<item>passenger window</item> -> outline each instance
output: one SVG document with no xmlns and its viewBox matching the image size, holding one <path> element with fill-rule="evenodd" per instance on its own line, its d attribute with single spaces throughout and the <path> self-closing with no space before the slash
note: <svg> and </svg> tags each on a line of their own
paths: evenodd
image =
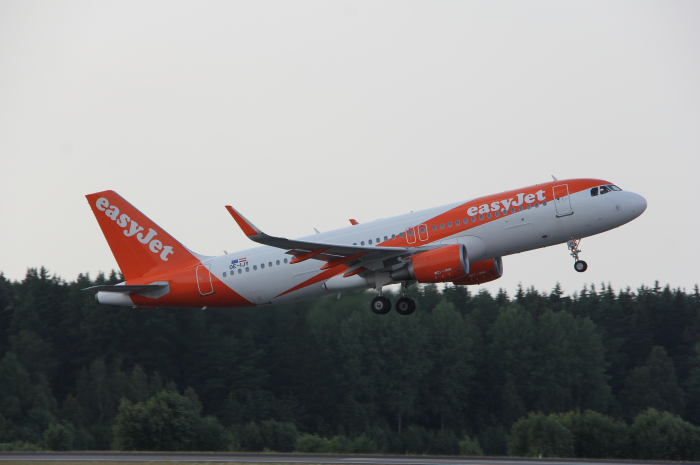
<svg viewBox="0 0 700 465">
<path fill-rule="evenodd" d="M 531 205 L 529 203 L 527 206 L 527 209 L 531 209 Z"/>
<path fill-rule="evenodd" d="M 601 195 L 604 194 L 611 192 L 611 189 L 609 187 L 605 186 L 601 186 L 600 189 L 600 193 Z"/>
<path fill-rule="evenodd" d="M 434 231 L 438 228 L 437 227 L 436 225 L 433 225 L 432 228 Z"/>
<path fill-rule="evenodd" d="M 384 236 L 384 241 L 387 241 L 388 239 L 388 237 L 386 236 Z"/>
<path fill-rule="evenodd" d="M 261 264 L 261 269 L 264 269 L 265 268 L 265 264 L 263 264 L 265 263 Z"/>
<path fill-rule="evenodd" d="M 280 261 L 278 260 L 276 260 L 276 265 L 280 265 Z"/>
<path fill-rule="evenodd" d="M 380 238 L 376 238 L 376 243 L 379 244 L 380 242 Z"/>
<path fill-rule="evenodd" d="M 402 238 L 404 237 L 404 233 L 402 231 L 400 234 L 399 232 L 399 237 Z"/>
<path fill-rule="evenodd" d="M 372 239 L 369 239 L 368 241 L 368 245 L 371 245 L 372 243 Z"/>
<path fill-rule="evenodd" d="M 500 212 L 498 211 L 495 212 L 495 217 L 499 217 Z"/>
<path fill-rule="evenodd" d="M 466 218 L 465 217 L 464 222 L 465 225 L 468 224 L 469 220 L 470 219 Z"/>
<path fill-rule="evenodd" d="M 246 272 L 249 272 L 250 270 L 250 268 L 248 267 L 246 267 Z"/>
<path fill-rule="evenodd" d="M 413 234 L 412 235 L 413 231 L 412 230 L 408 230 L 408 236 L 412 236 Z"/>
<path fill-rule="evenodd" d="M 479 215 L 479 220 L 483 220 L 484 219 L 483 215 Z"/>
<path fill-rule="evenodd" d="M 254 271 L 257 270 L 257 265 L 254 265 L 253 268 Z"/>
<path fill-rule="evenodd" d="M 460 220 L 456 220 L 455 222 L 455 226 L 459 226 L 460 224 Z"/>
<path fill-rule="evenodd" d="M 274 266 L 273 265 L 272 262 L 269 262 L 268 265 L 270 267 Z"/>
<path fill-rule="evenodd" d="M 444 229 L 445 225 L 444 227 L 444 223 L 441 223 L 440 226 L 441 229 Z"/>
<path fill-rule="evenodd" d="M 360 246 L 362 246 L 366 245 L 365 244 L 364 240 L 363 242 L 362 240 L 360 244 L 362 245 Z"/>
<path fill-rule="evenodd" d="M 426 232 L 425 227 L 421 227 L 420 230 L 421 233 L 425 233 Z"/>
<path fill-rule="evenodd" d="M 284 260 L 285 265 L 286 264 L 288 263 L 288 259 L 286 257 Z"/>
<path fill-rule="evenodd" d="M 519 211 L 523 211 L 523 207 L 521 206 L 519 206 Z"/>
<path fill-rule="evenodd" d="M 242 269 L 239 268 L 238 270 L 238 274 L 242 274 Z"/>
<path fill-rule="evenodd" d="M 476 217 L 472 217 L 471 219 L 473 223 L 474 222 L 476 221 Z"/>
<path fill-rule="evenodd" d="M 491 213 L 488 213 L 487 215 L 487 219 L 488 217 L 490 220 L 491 216 Z"/>
<path fill-rule="evenodd" d="M 226 277 L 227 276 L 227 272 L 225 270 L 223 273 L 223 277 Z"/>
<path fill-rule="evenodd" d="M 515 213 L 515 208 L 511 208 L 511 213 Z"/>
<path fill-rule="evenodd" d="M 591 196 L 597 196 L 598 194 L 598 187 L 593 187 L 595 188 L 592 188 L 590 192 L 591 192 Z"/>
<path fill-rule="evenodd" d="M 448 222 L 448 227 L 452 227 L 452 222 L 450 222 L 452 221 Z"/>
<path fill-rule="evenodd" d="M 547 202 L 545 201 L 543 201 L 542 205 L 545 206 L 547 205 Z"/>
</svg>

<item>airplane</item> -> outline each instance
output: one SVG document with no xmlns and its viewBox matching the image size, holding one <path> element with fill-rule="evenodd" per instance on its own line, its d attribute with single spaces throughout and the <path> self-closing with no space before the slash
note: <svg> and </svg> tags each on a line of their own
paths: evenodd
<svg viewBox="0 0 700 465">
<path fill-rule="evenodd" d="M 408 286 L 418 283 L 452 283 L 456 285 L 477 285 L 496 280 L 504 274 L 502 257 L 566 242 L 577 272 L 585 272 L 588 264 L 579 258 L 581 239 L 613 229 L 633 220 L 645 211 L 648 202 L 641 195 L 623 190 L 610 182 L 598 179 L 578 179 L 558 180 L 553 176 L 554 181 L 360 224 L 352 218 L 348 227 L 294 239 L 272 236 L 263 232 L 230 205 L 225 207 L 245 235 L 260 246 L 215 257 L 200 255 L 188 249 L 114 191 L 106 191 L 85 195 L 125 279 L 124 283 L 89 287 L 98 303 L 139 307 L 232 308 L 280 304 L 334 294 L 353 289 L 374 289 L 377 293 L 369 306 L 375 314 L 387 314 L 393 303 L 381 292 L 386 285 L 400 284 L 402 291 L 394 309 L 403 316 L 415 312 L 415 302 L 405 294 Z"/>
</svg>

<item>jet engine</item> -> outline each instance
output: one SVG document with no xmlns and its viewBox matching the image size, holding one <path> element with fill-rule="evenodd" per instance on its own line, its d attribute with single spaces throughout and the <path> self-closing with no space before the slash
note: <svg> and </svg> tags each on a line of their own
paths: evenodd
<svg viewBox="0 0 700 465">
<path fill-rule="evenodd" d="M 390 273 L 393 280 L 398 281 L 416 280 L 420 283 L 436 283 L 447 282 L 466 277 L 469 270 L 469 264 L 467 250 L 465 244 L 451 244 L 430 251 L 422 252 L 410 257 L 410 262 L 405 266 Z"/>
<path fill-rule="evenodd" d="M 486 260 L 470 264 L 467 276 L 452 281 L 454 285 L 473 285 L 486 283 L 500 278 L 503 274 L 503 270 L 502 257 Z"/>
</svg>

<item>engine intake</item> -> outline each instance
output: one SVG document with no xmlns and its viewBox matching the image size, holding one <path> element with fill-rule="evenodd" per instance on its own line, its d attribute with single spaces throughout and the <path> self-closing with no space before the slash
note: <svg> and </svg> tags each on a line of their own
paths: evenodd
<svg viewBox="0 0 700 465">
<path fill-rule="evenodd" d="M 392 279 L 396 281 L 415 280 L 421 283 L 437 283 L 453 281 L 460 278 L 466 277 L 469 270 L 469 264 L 467 250 L 465 244 L 451 244 L 432 250 L 420 253 L 415 255 L 410 258 L 411 262 L 405 266 L 393 271 L 391 274 Z"/>
</svg>

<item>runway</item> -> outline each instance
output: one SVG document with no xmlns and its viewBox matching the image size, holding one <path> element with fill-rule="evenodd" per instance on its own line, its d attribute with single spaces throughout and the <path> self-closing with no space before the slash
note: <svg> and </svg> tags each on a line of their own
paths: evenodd
<svg viewBox="0 0 700 465">
<path fill-rule="evenodd" d="M 237 453 L 218 453 L 112 452 L 67 452 L 63 453 L 53 452 L 0 452 L 0 462 L 34 461 L 39 462 L 203 462 L 321 464 L 402 465 L 532 465 L 536 464 L 547 465 L 592 465 L 596 464 L 607 465 L 636 465 L 671 464 L 676 462 L 621 461 L 576 459 L 540 459 L 486 458 L 435 456 L 362 455 L 307 454 Z M 699 462 L 683 462 L 689 464 Z"/>
</svg>

